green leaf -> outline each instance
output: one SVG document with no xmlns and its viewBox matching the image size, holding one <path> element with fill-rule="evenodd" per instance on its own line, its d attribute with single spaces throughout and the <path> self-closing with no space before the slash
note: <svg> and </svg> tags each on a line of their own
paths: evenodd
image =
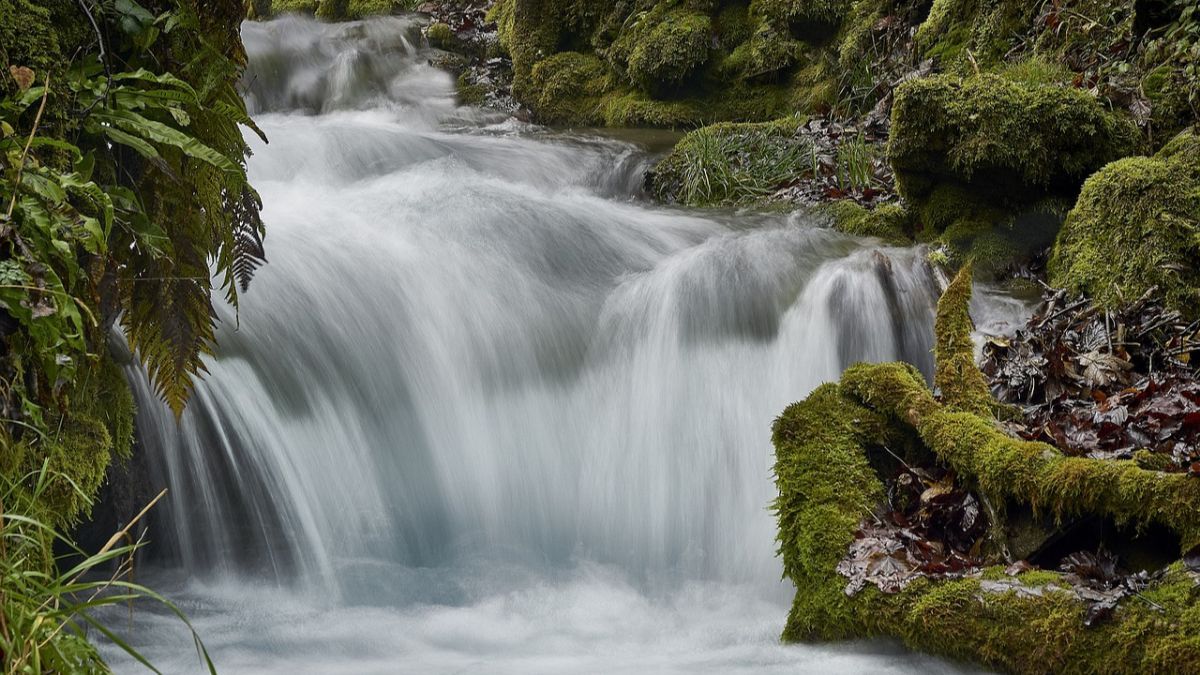
<svg viewBox="0 0 1200 675">
<path fill-rule="evenodd" d="M 217 168 L 233 174 L 241 174 L 241 168 L 227 157 L 184 132 L 130 111 L 113 110 L 97 114 L 97 118 L 109 122 L 127 132 L 138 135 L 153 142 L 175 147 L 188 156 L 212 165 Z"/>
<path fill-rule="evenodd" d="M 110 126 L 103 126 L 103 132 L 113 141 L 131 148 L 136 151 L 141 155 L 148 158 L 159 159 L 160 155 L 155 147 L 147 141 Z"/>
</svg>

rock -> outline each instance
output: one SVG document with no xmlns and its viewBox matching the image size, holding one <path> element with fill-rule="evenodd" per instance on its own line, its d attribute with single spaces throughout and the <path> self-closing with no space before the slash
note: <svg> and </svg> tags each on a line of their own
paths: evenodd
<svg viewBox="0 0 1200 675">
<path fill-rule="evenodd" d="M 1111 163 L 1088 179 L 1056 242 L 1049 266 L 1052 284 L 1083 293 L 1112 309 L 1137 300 L 1152 289 L 1171 307 L 1191 318 L 1200 318 L 1200 137 L 1190 130 L 1177 137 L 1153 157 L 1131 157 Z"/>
</svg>

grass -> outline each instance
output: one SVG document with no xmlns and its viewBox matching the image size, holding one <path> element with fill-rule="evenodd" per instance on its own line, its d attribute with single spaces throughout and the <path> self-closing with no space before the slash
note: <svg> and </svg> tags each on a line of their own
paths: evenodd
<svg viewBox="0 0 1200 675">
<path fill-rule="evenodd" d="M 777 123 L 755 124 L 719 124 L 701 128 L 688 134 L 658 169 L 663 178 L 663 184 L 677 202 L 696 206 L 736 205 L 752 203 L 765 197 L 807 172 L 811 166 L 810 145 L 792 135 L 796 124 L 788 119 Z"/>
<path fill-rule="evenodd" d="M 837 155 L 837 166 L 839 187 L 844 190 L 863 189 L 870 187 L 874 181 L 874 164 L 877 157 L 873 147 L 867 143 L 861 131 L 855 136 L 845 140 L 838 146 Z"/>
<path fill-rule="evenodd" d="M 37 675 L 55 673 L 106 673 L 111 671 L 89 640 L 99 633 L 152 672 L 160 672 L 141 654 L 96 615 L 97 611 L 128 603 L 131 612 L 134 601 L 147 600 L 159 603 L 178 617 L 191 630 L 199 658 L 212 675 L 217 671 L 198 636 L 180 609 L 160 594 L 131 580 L 135 554 L 145 542 L 133 539 L 131 530 L 166 492 L 162 492 L 94 555 L 81 550 L 67 534 L 49 523 L 42 499 L 52 480 L 70 479 L 54 474 L 44 464 L 41 470 L 16 479 L 6 476 L 0 479 L 0 657 L 5 675 Z"/>
</svg>

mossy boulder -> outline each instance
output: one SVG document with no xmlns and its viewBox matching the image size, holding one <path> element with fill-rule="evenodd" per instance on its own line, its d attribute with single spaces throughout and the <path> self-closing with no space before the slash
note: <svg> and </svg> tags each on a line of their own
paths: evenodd
<svg viewBox="0 0 1200 675">
<path fill-rule="evenodd" d="M 901 245 L 912 244 L 913 216 L 900 204 L 882 204 L 869 209 L 851 200 L 841 200 L 825 206 L 823 210 L 831 216 L 833 229 L 852 235 L 879 238 L 890 244 Z"/>
<path fill-rule="evenodd" d="M 847 13 L 854 0 L 750 0 L 750 15 L 760 17 L 775 25 L 786 28 L 806 24 L 835 24 Z"/>
<path fill-rule="evenodd" d="M 1049 266 L 1052 283 L 1091 296 L 1101 304 L 1113 307 L 1136 300 L 1153 287 L 1170 306 L 1193 318 L 1200 316 L 1200 140 L 1193 130 L 1180 135 L 1153 157 L 1132 157 L 1113 162 L 1088 179 L 1057 240 Z"/>
<path fill-rule="evenodd" d="M 1033 24 L 1035 6 L 1022 0 L 933 0 L 928 15 L 918 28 L 915 37 L 917 49 L 924 56 L 938 59 L 944 64 L 965 71 L 979 64 L 992 65 L 1002 60 L 1005 54 L 1026 34 Z"/>
<path fill-rule="evenodd" d="M 713 34 L 712 20 L 708 15 L 682 7 L 669 8 L 671 3 L 660 3 L 651 10 L 635 16 L 607 52 L 616 68 L 627 76 L 631 84 L 646 92 L 657 93 L 673 91 L 695 76 L 709 58 Z"/>
<path fill-rule="evenodd" d="M 1078 188 L 1086 177 L 1103 165 L 1136 149 L 1137 129 L 1127 118 L 1107 110 L 1088 92 L 1052 85 L 1029 85 L 991 74 L 965 78 L 943 75 L 913 80 L 897 88 L 888 153 L 902 196 L 911 201 L 922 201 L 937 183 L 953 181 L 991 192 L 1041 194 L 1054 189 L 1071 191 Z"/>
<path fill-rule="evenodd" d="M 560 52 L 537 63 L 532 70 L 527 91 L 528 100 L 539 111 L 539 119 L 546 123 L 569 125 L 585 125 L 597 123 L 602 114 L 603 98 L 611 89 L 611 77 L 606 64 L 594 55 L 575 52 Z"/>
<path fill-rule="evenodd" d="M 448 45 L 456 38 L 453 29 L 447 24 L 443 22 L 437 22 L 428 26 L 425 30 L 425 36 L 430 43 L 434 45 Z"/>
<path fill-rule="evenodd" d="M 316 17 L 322 19 L 331 21 L 344 19 L 348 17 L 349 0 L 320 0 L 315 11 Z"/>
</svg>

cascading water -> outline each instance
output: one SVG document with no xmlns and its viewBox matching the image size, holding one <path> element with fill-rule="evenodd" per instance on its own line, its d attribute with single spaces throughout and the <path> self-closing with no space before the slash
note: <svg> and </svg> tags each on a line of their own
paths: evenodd
<svg viewBox="0 0 1200 675">
<path fill-rule="evenodd" d="M 239 323 L 225 310 L 218 355 L 179 424 L 137 376 L 140 439 L 172 492 L 159 545 L 177 548 L 181 570 L 155 573 L 195 622 L 220 668 L 233 673 L 910 671 L 952 668 L 886 645 L 782 646 L 777 639 L 792 593 L 774 554 L 770 422 L 783 408 L 854 361 L 906 359 L 928 370 L 935 288 L 918 251 L 886 248 L 832 232 L 806 216 L 696 213 L 650 206 L 634 198 L 647 153 L 613 138 L 545 132 L 454 105 L 452 77 L 425 65 L 415 22 L 404 17 L 334 25 L 287 18 L 246 27 L 249 103 L 271 144 L 256 144 L 250 172 L 264 199 L 270 261 L 243 299 Z M 141 613 L 134 639 L 167 673 L 200 671 L 178 626 L 162 616 Z"/>
</svg>

